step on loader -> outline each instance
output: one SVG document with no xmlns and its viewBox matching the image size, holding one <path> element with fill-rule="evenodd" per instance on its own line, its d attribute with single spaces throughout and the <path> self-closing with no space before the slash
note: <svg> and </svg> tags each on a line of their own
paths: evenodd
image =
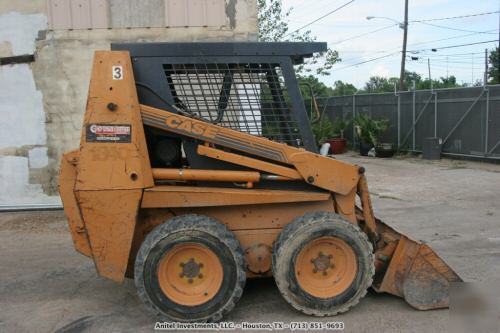
<svg viewBox="0 0 500 333">
<path fill-rule="evenodd" d="M 364 168 L 318 154 L 309 119 L 312 115 L 305 108 L 293 68 L 315 53 L 326 51 L 326 43 L 134 43 L 130 44 L 112 44 L 111 51 L 99 51 L 95 53 L 79 149 L 64 154 L 61 161 L 59 189 L 76 250 L 92 259 L 100 276 L 119 282 L 133 277 L 140 298 L 150 310 L 166 320 L 192 322 L 217 321 L 234 308 L 242 295 L 246 279 L 273 276 L 284 299 L 297 310 L 316 316 L 331 316 L 346 311 L 358 303 L 369 288 L 401 297 L 416 309 L 423 310 L 447 307 L 449 285 L 462 280 L 430 247 L 401 234 L 374 216 Z"/>
</svg>

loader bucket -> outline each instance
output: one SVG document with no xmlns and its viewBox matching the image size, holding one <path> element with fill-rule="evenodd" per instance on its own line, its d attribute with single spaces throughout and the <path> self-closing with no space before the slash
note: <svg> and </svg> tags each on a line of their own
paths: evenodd
<svg viewBox="0 0 500 333">
<path fill-rule="evenodd" d="M 391 238 L 397 237 L 395 248 L 392 257 L 386 266 L 386 270 L 377 271 L 374 288 L 378 292 L 386 292 L 398 296 L 403 297 L 408 304 L 417 309 L 422 310 L 445 308 L 449 307 L 449 294 L 450 284 L 456 282 L 463 282 L 459 276 L 427 245 L 413 240 L 397 232 L 380 221 L 377 221 L 378 227 L 381 225 L 385 233 L 389 233 Z"/>
</svg>

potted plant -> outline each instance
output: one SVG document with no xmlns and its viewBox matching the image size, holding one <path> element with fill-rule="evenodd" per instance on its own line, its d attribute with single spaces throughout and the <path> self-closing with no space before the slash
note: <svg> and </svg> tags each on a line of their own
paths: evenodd
<svg viewBox="0 0 500 333">
<path fill-rule="evenodd" d="M 329 141 L 329 139 L 333 138 L 333 137 L 335 133 L 333 123 L 326 117 L 322 117 L 317 121 L 315 121 L 311 123 L 311 128 L 316 140 L 317 145 L 320 146 Z"/>
<path fill-rule="evenodd" d="M 379 141 L 381 136 L 388 128 L 388 119 L 374 119 L 367 115 L 359 114 L 354 118 L 355 130 L 360 143 L 360 154 L 363 156 L 367 156 L 370 150 L 375 147 L 377 154 L 375 155 L 382 157 L 390 154 L 391 149 L 394 154 L 392 144 L 390 148 L 385 144 L 381 144 Z"/>
<path fill-rule="evenodd" d="M 347 143 L 346 139 L 344 137 L 344 133 L 349 124 L 350 123 L 342 119 L 335 121 L 334 126 L 334 133 L 335 137 L 327 140 L 328 143 L 330 143 L 330 147 L 332 154 L 341 154 L 345 151 Z"/>
<path fill-rule="evenodd" d="M 378 143 L 375 147 L 376 153 L 376 157 L 381 157 L 386 158 L 391 157 L 393 156 L 395 152 L 394 145 L 391 143 Z"/>
</svg>

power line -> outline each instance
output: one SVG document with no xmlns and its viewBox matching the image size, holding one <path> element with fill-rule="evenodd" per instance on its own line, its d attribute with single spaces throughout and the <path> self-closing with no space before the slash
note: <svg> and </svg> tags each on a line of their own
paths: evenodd
<svg viewBox="0 0 500 333">
<path fill-rule="evenodd" d="M 337 71 L 352 67 L 367 63 L 371 62 L 385 58 L 401 53 L 400 52 L 399 50 L 398 52 L 396 52 L 379 57 L 371 59 L 361 62 L 354 64 L 353 64 L 336 69 L 333 70 L 336 71 Z"/>
<path fill-rule="evenodd" d="M 326 17 L 336 12 L 354 2 L 356 0 L 350 0 L 349 2 L 345 3 L 342 5 L 329 12 L 310 22 L 291 32 L 284 36 L 285 37 L 286 37 L 313 24 Z"/>
<path fill-rule="evenodd" d="M 415 58 L 407 58 L 412 61 L 418 61 L 428 58 L 431 59 L 434 63 L 459 64 L 465 64 L 470 65 L 472 61 L 460 61 L 448 60 L 441 58 L 435 58 L 431 56 L 421 56 L 423 57 L 419 57 L 415 60 Z M 482 65 L 484 61 L 484 59 L 477 58 L 473 58 L 471 55 L 471 60 L 474 59 L 474 64 L 478 65 Z M 468 59 L 463 59 L 466 60 Z"/>
<path fill-rule="evenodd" d="M 438 18 L 425 19 L 417 20 L 413 20 L 409 22 L 428 22 L 433 21 L 448 20 L 455 19 L 472 17 L 479 16 L 495 14 L 500 12 L 500 11 L 495 11 L 491 12 L 488 12 L 472 14 L 457 16 L 448 17 Z"/>
<path fill-rule="evenodd" d="M 381 27 L 380 23 L 378 24 L 369 24 L 364 22 L 361 24 L 345 24 L 334 22 L 327 22 L 329 21 L 322 23 L 316 23 L 315 26 L 327 27 L 332 28 L 359 28 L 364 27 L 362 28 L 371 27 Z M 289 20 L 287 21 L 293 22 L 299 24 L 304 24 L 309 22 L 305 20 L 303 20 L 287 19 Z"/>
<path fill-rule="evenodd" d="M 484 41 L 472 43 L 463 44 L 446 46 L 442 47 L 433 48 L 429 49 L 424 49 L 409 51 L 412 52 L 416 52 L 429 50 L 433 51 L 434 50 L 446 49 L 453 48 L 461 47 L 473 45 L 483 44 L 488 43 L 495 42 L 499 41 L 496 39 L 494 40 Z"/>
<path fill-rule="evenodd" d="M 434 59 L 425 57 L 425 58 L 420 59 L 417 61 L 411 61 L 408 63 L 413 64 L 427 65 L 427 59 L 431 60 L 433 66 L 447 67 L 454 68 L 452 67 L 459 68 L 472 68 L 479 69 L 484 68 L 484 64 L 480 64 L 475 62 L 474 63 L 470 62 L 467 63 L 467 62 L 459 64 L 453 63 L 439 62 Z"/>
<path fill-rule="evenodd" d="M 331 42 L 334 44 L 338 44 L 351 40 L 365 36 L 371 34 L 384 30 L 394 27 L 397 24 L 392 24 L 388 26 L 387 26 L 374 30 L 357 35 L 341 40 Z"/>
<path fill-rule="evenodd" d="M 330 0 L 317 0 L 312 3 L 307 0 L 295 6 L 290 6 L 291 12 L 295 18 L 299 18 L 306 17 L 311 13 L 316 13 L 318 10 L 318 8 L 323 8 L 324 6 L 324 2 L 332 1 Z M 300 14 L 297 17 L 296 13 Z M 302 9 L 300 8 L 305 7 L 307 8 Z M 298 12 L 297 9 L 301 9 Z"/>
<path fill-rule="evenodd" d="M 481 34 L 492 34 L 492 32 L 485 32 L 469 30 L 462 29 L 449 27 L 445 26 L 438 25 L 430 23 L 422 22 L 418 22 L 418 23 L 426 25 L 444 29 L 457 31 L 474 33 Z"/>
<path fill-rule="evenodd" d="M 412 46 L 413 46 L 425 44 L 442 41 L 454 39 L 467 37 L 477 35 L 477 33 L 471 33 L 469 34 L 461 35 L 444 38 L 439 39 L 420 42 L 414 43 L 410 43 L 407 45 Z M 351 53 L 349 52 L 356 53 L 383 53 L 390 52 L 394 50 L 398 50 L 400 48 L 392 48 L 394 49 L 382 50 L 371 50 L 359 51 L 339 50 L 339 53 L 345 52 L 346 53 Z M 494 30 L 488 30 L 487 32 L 497 31 L 497 29 L 492 29 Z M 468 56 L 472 53 L 467 53 Z M 427 50 L 431 52 L 431 49 Z M 415 51 L 409 51 L 410 53 Z M 421 50 L 424 51 L 428 51 L 426 50 Z"/>
<path fill-rule="evenodd" d="M 444 54 L 433 54 L 433 56 L 438 57 L 462 57 L 474 55 L 479 54 L 484 54 L 484 52 L 469 52 L 467 53 L 462 53 Z M 427 50 L 426 52 L 428 52 Z"/>
<path fill-rule="evenodd" d="M 482 32 L 475 32 L 473 33 L 472 33 L 464 35 L 453 36 L 439 39 L 426 41 L 414 43 L 413 43 L 408 44 L 412 46 L 426 44 L 436 42 L 454 39 L 458 38 L 462 38 L 471 36 L 476 35 L 479 33 L 484 33 Z M 498 31 L 496 30 L 498 29 L 494 29 L 485 31 L 486 32 Z"/>
<path fill-rule="evenodd" d="M 352 67 L 371 62 L 386 58 L 392 56 L 401 52 L 402 51 L 398 51 L 396 52 L 395 52 L 378 57 L 374 58 L 368 60 L 353 64 L 336 69 L 334 70 L 340 70 Z M 472 45 L 482 44 L 487 43 L 496 42 L 499 40 L 492 40 L 488 41 L 485 41 L 472 43 L 456 45 L 444 46 L 446 47 L 435 48 L 436 50 L 441 49 L 446 49 L 460 47 Z M 424 51 L 428 49 L 423 49 L 419 51 Z"/>
</svg>

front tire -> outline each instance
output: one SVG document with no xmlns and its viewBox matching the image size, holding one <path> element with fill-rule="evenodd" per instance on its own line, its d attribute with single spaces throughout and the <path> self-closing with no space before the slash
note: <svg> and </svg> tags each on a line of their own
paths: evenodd
<svg viewBox="0 0 500 333">
<path fill-rule="evenodd" d="M 372 283 L 375 270 L 374 265 L 373 248 L 366 235 L 358 226 L 353 224 L 334 213 L 326 212 L 313 212 L 297 218 L 285 227 L 274 244 L 273 255 L 273 274 L 278 287 L 285 300 L 296 309 L 308 315 L 321 316 L 332 316 L 346 311 L 358 303 Z"/>
<path fill-rule="evenodd" d="M 151 311 L 167 321 L 196 322 L 218 321 L 227 313 L 233 309 L 242 294 L 246 278 L 244 266 L 244 257 L 239 243 L 231 232 L 221 223 L 214 219 L 204 216 L 191 214 L 171 218 L 151 231 L 142 244 L 135 261 L 135 284 L 141 299 Z"/>
</svg>

